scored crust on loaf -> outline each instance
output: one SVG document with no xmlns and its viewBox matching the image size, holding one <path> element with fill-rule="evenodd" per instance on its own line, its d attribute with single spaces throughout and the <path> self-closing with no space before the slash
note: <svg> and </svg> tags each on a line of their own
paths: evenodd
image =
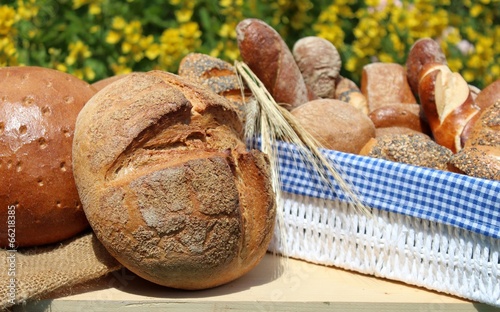
<svg viewBox="0 0 500 312">
<path fill-rule="evenodd" d="M 244 117 L 244 110 L 245 98 L 252 95 L 247 89 L 242 91 L 240 82 L 235 69 L 230 63 L 215 57 L 201 53 L 190 53 L 181 60 L 178 71 L 179 75 L 210 89 L 214 92 L 229 99 L 236 107 L 241 116 Z"/>
<path fill-rule="evenodd" d="M 105 88 L 89 101 L 77 120 L 74 149 L 75 178 L 86 214 L 97 236 L 112 255 L 130 270 L 148 280 L 166 286 L 187 289 L 203 289 L 226 283 L 246 273 L 257 264 L 265 253 L 273 232 L 275 212 L 275 203 L 270 181 L 267 156 L 257 151 L 247 152 L 241 137 L 241 123 L 235 111 L 227 100 L 174 74 L 158 71 L 133 74 L 116 82 Z"/>
</svg>

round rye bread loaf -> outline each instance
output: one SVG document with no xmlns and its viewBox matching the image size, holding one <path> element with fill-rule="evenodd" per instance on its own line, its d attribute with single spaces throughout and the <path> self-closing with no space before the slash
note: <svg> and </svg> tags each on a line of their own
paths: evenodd
<svg viewBox="0 0 500 312">
<path fill-rule="evenodd" d="M 0 242 L 0 246 L 7 247 L 15 237 L 15 247 L 24 247 L 54 243 L 71 237 L 89 227 L 80 203 L 72 171 L 72 142 L 76 117 L 83 106 L 95 93 L 89 84 L 69 74 L 46 68 L 25 66 L 0 68 L 0 177 Z M 10 233 L 7 224 L 13 225 Z"/>
<path fill-rule="evenodd" d="M 242 125 L 235 110 L 228 100 L 177 75 L 161 71 L 153 71 L 145 73 L 134 73 L 105 87 L 90 100 L 78 116 L 73 147 L 75 179 L 86 215 L 98 238 L 112 255 L 132 272 L 154 283 L 180 289 L 201 289 L 213 287 L 232 281 L 251 270 L 264 256 L 273 233 L 275 214 L 275 198 L 271 186 L 268 160 L 265 154 L 255 150 L 247 151 L 241 137 Z"/>
</svg>

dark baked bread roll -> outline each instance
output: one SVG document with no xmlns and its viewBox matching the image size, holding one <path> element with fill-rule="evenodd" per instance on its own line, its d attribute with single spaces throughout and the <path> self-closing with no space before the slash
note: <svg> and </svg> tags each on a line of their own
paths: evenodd
<svg viewBox="0 0 500 312">
<path fill-rule="evenodd" d="M 15 215 L 15 247 L 22 247 L 54 243 L 71 237 L 89 227 L 80 203 L 73 176 L 71 150 L 76 117 L 83 106 L 95 93 L 89 84 L 69 74 L 50 69 L 26 66 L 0 68 L 0 177 L 0 244 L 3 248 L 8 245 L 8 231 L 7 222 L 10 206 Z"/>
</svg>

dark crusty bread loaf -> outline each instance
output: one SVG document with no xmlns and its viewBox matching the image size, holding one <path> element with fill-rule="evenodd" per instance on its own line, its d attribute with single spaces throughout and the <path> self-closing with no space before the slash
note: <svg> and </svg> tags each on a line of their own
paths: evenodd
<svg viewBox="0 0 500 312">
<path fill-rule="evenodd" d="M 242 117 L 243 118 L 245 114 L 245 102 L 250 98 L 251 94 L 247 89 L 242 90 L 242 86 L 236 73 L 234 66 L 227 62 L 218 58 L 202 53 L 189 53 L 180 61 L 178 72 L 179 76 L 185 77 L 198 84 L 203 86 L 228 99 L 233 103 Z"/>
<path fill-rule="evenodd" d="M 241 137 L 242 123 L 228 100 L 177 75 L 159 71 L 133 74 L 110 85 L 99 92 L 88 102 L 78 117 L 73 148 L 75 178 L 86 215 L 97 236 L 110 253 L 126 267 L 147 280 L 170 287 L 186 289 L 201 289 L 217 286 L 238 278 L 253 268 L 265 254 L 273 232 L 275 213 L 275 200 L 269 177 L 267 156 L 259 151 L 247 151 Z"/>
<path fill-rule="evenodd" d="M 7 223 L 8 207 L 15 206 L 15 247 L 32 246 L 53 243 L 72 237 L 88 227 L 88 223 L 80 203 L 73 176 L 71 150 L 76 117 L 83 106 L 95 93 L 89 84 L 69 74 L 50 69 L 26 66 L 0 68 L 0 177 L 0 241 L 0 246 L 7 247 Z"/>
<path fill-rule="evenodd" d="M 292 53 L 278 32 L 268 24 L 258 19 L 248 18 L 239 22 L 236 29 L 238 45 L 240 53 L 242 59 L 262 82 L 276 102 L 290 110 L 303 104 L 317 97 L 308 89 L 298 66 L 296 63 Z"/>
</svg>

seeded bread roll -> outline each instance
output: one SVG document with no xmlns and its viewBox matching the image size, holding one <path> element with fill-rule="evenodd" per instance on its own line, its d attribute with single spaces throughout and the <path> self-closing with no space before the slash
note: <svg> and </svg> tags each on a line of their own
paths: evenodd
<svg viewBox="0 0 500 312">
<path fill-rule="evenodd" d="M 181 289 L 203 289 L 217 286 L 238 278 L 253 268 L 265 254 L 273 232 L 275 213 L 275 198 L 271 188 L 267 156 L 259 151 L 247 151 L 241 137 L 242 123 L 228 100 L 177 75 L 159 71 L 133 74 L 104 88 L 91 99 L 78 116 L 73 147 L 75 179 L 85 212 L 96 235 L 110 253 L 127 268 L 141 277 L 158 284 Z"/>
<path fill-rule="evenodd" d="M 481 178 L 496 180 L 500 180 L 500 98 L 492 105 L 486 108 L 481 114 L 479 119 L 475 124 L 471 135 L 469 139 L 466 143 L 463 149 L 453 156 L 451 163 L 462 172 L 468 175 Z"/>
<path fill-rule="evenodd" d="M 357 154 L 359 151 L 369 139 L 375 137 L 375 128 L 371 120 L 364 114 L 352 106 L 344 102 L 333 99 L 317 99 L 309 102 L 295 109 L 291 112 L 302 126 L 326 148 L 343 152 Z"/>
<path fill-rule="evenodd" d="M 442 170 L 448 170 L 449 166 L 449 162 L 452 154 L 450 150 L 437 144 L 424 136 L 416 134 L 404 134 L 400 135 L 389 135 L 372 139 L 360 150 L 360 155 L 367 156 L 407 164 Z"/>
<path fill-rule="evenodd" d="M 5 248 L 8 244 L 8 230 L 7 223 L 9 212 L 7 207 L 15 207 L 15 247 L 34 246 L 58 242 L 71 237 L 89 227 L 79 199 L 73 176 L 71 151 L 76 117 L 83 106 L 95 93 L 89 84 L 71 75 L 50 69 L 26 66 L 0 68 L 0 135 L 0 210 L 0 245 Z"/>
</svg>

